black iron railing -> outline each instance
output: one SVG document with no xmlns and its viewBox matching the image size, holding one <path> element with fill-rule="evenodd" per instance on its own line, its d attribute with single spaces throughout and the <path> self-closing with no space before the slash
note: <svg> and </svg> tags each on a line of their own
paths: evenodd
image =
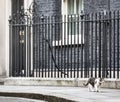
<svg viewBox="0 0 120 102">
<path fill-rule="evenodd" d="M 21 14 L 14 16 L 10 19 L 10 47 L 11 45 L 10 52 L 11 56 L 10 63 L 11 66 L 10 71 L 10 76 L 14 76 L 35 77 L 39 77 L 62 78 L 68 78 L 99 77 L 120 78 L 120 38 L 119 34 L 120 26 L 119 28 L 120 22 L 119 11 L 115 11 L 111 12 L 102 13 L 104 12 L 95 13 L 80 15 L 68 15 L 44 16 L 39 16 L 34 14 L 34 12 L 31 16 L 28 14 L 23 15 L 20 17 Z"/>
</svg>

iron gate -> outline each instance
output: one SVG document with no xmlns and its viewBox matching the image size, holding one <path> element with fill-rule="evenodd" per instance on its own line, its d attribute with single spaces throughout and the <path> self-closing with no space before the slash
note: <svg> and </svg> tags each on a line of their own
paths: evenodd
<svg viewBox="0 0 120 102">
<path fill-rule="evenodd" d="M 103 77 L 116 78 L 120 78 L 120 67 L 119 63 L 120 59 L 120 54 L 119 52 L 120 48 L 120 44 L 119 40 L 120 40 L 119 32 L 120 28 L 119 26 L 120 24 L 119 11 L 115 11 L 113 12 L 103 12 L 87 14 L 77 15 L 63 15 L 47 16 L 41 15 L 43 16 L 36 15 L 33 11 L 32 13 L 20 12 L 12 16 L 9 21 L 10 23 L 10 56 L 10 76 L 17 77 L 17 76 L 32 77 L 40 77 L 61 78 L 72 78 L 95 77 Z"/>
</svg>

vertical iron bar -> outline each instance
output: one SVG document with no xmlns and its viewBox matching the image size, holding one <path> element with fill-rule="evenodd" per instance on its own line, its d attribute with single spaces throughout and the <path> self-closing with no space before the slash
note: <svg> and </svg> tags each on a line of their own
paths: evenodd
<svg viewBox="0 0 120 102">
<path fill-rule="evenodd" d="M 86 35 L 87 37 L 86 33 L 87 34 L 86 32 L 87 30 L 86 24 L 87 26 L 86 22 L 87 24 L 87 18 L 86 20 L 87 15 L 86 13 L 84 20 L 84 37 L 83 35 L 84 43 L 84 51 L 83 55 L 84 57 L 83 62 L 84 66 L 83 64 L 83 69 L 84 75 L 83 73 L 85 79 L 87 76 L 87 58 L 86 55 L 87 57 L 86 51 L 87 53 L 86 49 L 87 51 L 87 46 L 86 48 L 87 44 Z"/>
<path fill-rule="evenodd" d="M 97 77 L 97 13 L 95 13 L 95 77 Z"/>
<path fill-rule="evenodd" d="M 41 22 L 42 29 L 41 27 L 41 29 L 42 41 L 42 45 L 41 52 L 42 50 L 41 59 L 41 66 L 42 64 L 41 68 L 42 70 L 41 74 L 42 76 L 40 77 L 43 77 L 44 71 L 43 73 L 44 67 L 44 30 L 43 26 L 44 28 L 43 22 L 44 24 L 44 19 L 42 17 Z"/>
<path fill-rule="evenodd" d="M 19 34 L 21 31 L 20 38 L 20 42 L 19 40 L 20 46 L 20 56 L 19 54 L 20 62 L 20 68 L 17 70 L 18 76 L 21 76 L 21 72 L 23 63 L 22 64 L 23 60 L 22 62 L 23 57 L 22 59 L 23 56 L 22 53 L 23 55 L 22 50 L 23 52 L 22 45 L 22 26 L 19 25 L 21 24 L 19 24 L 17 33 L 15 34 Z"/>
<path fill-rule="evenodd" d="M 56 16 L 54 16 L 54 22 L 53 20 L 54 28 L 53 26 L 54 30 L 53 28 L 54 32 L 54 35 L 53 33 L 55 45 L 54 49 L 55 55 L 54 54 L 56 63 L 57 65 L 58 63 L 56 59 L 57 55 L 56 50 Z M 56 75 L 57 71 L 55 66 L 55 62 L 54 64 L 54 69 L 55 67 L 54 74 L 55 79 L 56 77 Z M 59 73 L 59 70 L 58 71 Z"/>
<path fill-rule="evenodd" d="M 115 63 L 116 59 L 115 61 L 115 54 L 116 56 L 115 51 L 115 36 L 116 38 L 115 33 L 115 27 L 116 29 L 115 25 L 116 27 L 115 18 L 115 11 L 112 13 L 114 13 L 113 16 L 114 16 L 113 25 L 113 78 L 115 78 L 115 66 L 116 68 Z"/>
<path fill-rule="evenodd" d="M 10 63 L 9 61 L 9 67 L 10 65 L 9 70 L 9 77 L 12 77 L 12 72 L 13 68 L 12 65 L 13 67 L 12 62 L 12 55 L 13 57 L 12 50 L 13 52 L 12 48 L 13 49 L 12 45 L 13 47 L 12 42 L 13 38 L 12 40 L 13 28 L 13 23 L 11 18 L 10 17 L 9 24 L 9 36 L 10 34 L 9 41 L 9 47 L 10 45 L 9 50 L 9 55 L 10 53 L 9 59 Z"/>
<path fill-rule="evenodd" d="M 12 56 L 13 54 L 12 58 L 13 56 L 12 65 L 13 68 L 11 69 L 13 69 L 12 72 L 12 73 L 14 77 L 19 76 L 17 72 L 16 73 L 15 60 L 15 42 L 16 44 L 15 38 L 15 34 L 19 34 L 17 32 L 17 28 L 19 30 L 17 26 L 16 28 L 16 23 L 14 23 L 13 26 L 13 32 L 12 37 L 13 35 L 12 39 L 13 38 L 12 44 L 13 48 L 12 51 L 13 49 Z M 18 70 L 19 70 L 21 66 L 19 66 Z M 20 55 L 19 58 L 20 59 Z M 20 40 L 19 39 L 19 41 L 20 41 Z M 20 46 L 19 45 L 19 47 L 20 47 Z M 19 52 L 20 54 L 20 51 Z M 19 61 L 20 61 L 21 60 L 19 60 Z M 17 74 L 17 75 L 16 76 L 16 74 Z"/>
<path fill-rule="evenodd" d="M 119 11 L 117 11 L 117 78 L 119 78 Z"/>
<path fill-rule="evenodd" d="M 87 72 L 88 76 L 86 77 L 89 77 L 90 64 L 89 56 L 90 50 L 89 52 L 90 48 L 90 14 L 88 14 L 87 19 L 87 23 L 88 21 L 87 26 L 87 37 L 88 41 L 87 46 Z"/>
<path fill-rule="evenodd" d="M 59 42 L 61 40 L 60 46 L 61 44 L 61 51 L 60 49 L 61 53 L 61 66 L 60 64 L 61 70 L 61 76 L 60 76 L 62 79 L 62 72 L 66 73 L 65 72 L 65 65 L 64 61 L 65 63 L 64 57 L 65 59 L 64 50 L 65 50 L 63 46 L 63 41 L 64 43 L 63 39 L 63 35 L 64 37 L 63 32 L 63 28 L 62 30 L 63 24 L 62 19 L 63 21 L 63 16 L 61 15 L 59 19 L 59 23 L 60 25 L 58 29 L 59 31 L 60 29 L 59 33 L 60 32 L 59 40 L 60 38 Z"/>
<path fill-rule="evenodd" d="M 83 43 L 84 33 L 84 29 L 83 31 L 84 27 L 84 24 L 85 22 L 83 18 L 81 16 L 81 78 L 83 78 L 83 64 L 84 66 L 83 57 L 84 59 L 83 50 Z"/>
<path fill-rule="evenodd" d="M 111 40 L 112 38 L 111 34 L 112 30 L 112 24 L 111 11 L 109 13 L 109 25 L 110 23 L 109 27 L 110 25 L 109 30 L 109 67 L 110 71 L 109 75 L 110 73 L 109 77 L 111 78 L 112 66 L 111 68 L 112 64 L 112 56 L 111 58 L 112 54 L 111 55 L 112 51 L 112 47 L 111 49 L 112 44 Z"/>
<path fill-rule="evenodd" d="M 29 45 L 30 43 L 29 48 L 29 77 L 31 77 L 31 66 L 32 68 L 31 64 L 31 60 L 32 54 L 31 56 L 32 52 L 31 46 L 32 48 L 31 44 L 32 46 L 32 34 L 30 21 L 31 20 L 30 17 L 28 23 L 29 21 Z"/>
<path fill-rule="evenodd" d="M 54 34 L 58 34 L 56 36 L 56 42 L 58 42 L 56 46 L 57 54 L 57 63 L 58 61 L 57 65 L 59 69 L 59 71 L 57 68 L 57 73 L 58 77 L 57 75 L 58 79 L 60 76 L 61 68 L 60 64 L 60 60 L 59 56 L 60 58 L 60 53 L 59 53 L 61 50 L 61 44 L 60 46 L 58 35 L 59 37 L 58 33 L 60 28 L 60 23 L 59 18 L 60 17 L 56 16 L 56 22 L 55 20 L 56 26 L 56 33 Z M 58 50 L 57 48 L 58 45 Z M 61 56 L 61 58 L 62 58 L 62 57 Z"/>
<path fill-rule="evenodd" d="M 44 15 L 43 24 L 43 29 L 42 27 L 43 31 L 43 40 L 44 38 L 43 43 L 43 77 L 45 77 L 46 71 L 46 62 L 45 64 L 46 61 L 45 56 L 46 52 L 45 49 L 46 43 L 45 30 L 45 17 Z"/>
<path fill-rule="evenodd" d="M 50 27 L 51 33 L 50 38 L 51 36 L 51 45 L 52 45 L 54 40 L 53 27 L 53 16 L 51 16 Z M 55 71 L 54 73 L 54 67 L 53 62 L 51 56 L 52 54 L 50 52 L 50 58 L 51 70 L 51 76 L 53 79 L 54 76 Z M 52 51 L 53 51 L 54 54 L 54 47 Z M 54 43 L 54 45 L 55 45 L 55 44 Z"/>
<path fill-rule="evenodd" d="M 86 14 L 85 18 L 85 22 L 84 29 L 85 30 L 84 33 L 84 46 L 85 44 L 84 51 L 84 58 L 85 56 L 84 60 L 85 64 L 84 62 L 84 77 L 88 77 L 89 73 L 88 74 L 89 69 L 88 71 L 89 65 L 89 21 L 88 20 L 89 14 Z"/>
<path fill-rule="evenodd" d="M 14 35 L 14 40 L 13 44 L 14 48 L 14 54 L 13 52 L 14 56 L 14 62 L 13 60 L 14 70 L 15 71 L 14 74 L 15 78 L 17 76 L 19 76 L 19 71 L 18 73 L 19 69 L 20 68 L 16 69 L 16 58 L 17 57 L 16 52 L 16 46 L 17 48 L 16 44 L 17 44 L 16 38 L 17 36 L 16 35 L 20 36 L 19 35 L 19 31 L 16 30 L 18 30 L 17 27 L 18 29 L 16 22 L 14 25 L 15 29 L 14 33 L 13 37 Z"/>
<path fill-rule="evenodd" d="M 87 35 L 87 15 L 86 13 L 85 17 L 84 21 L 85 19 L 84 24 L 84 37 L 83 35 L 84 41 L 84 51 L 83 55 L 84 57 L 83 62 L 84 66 L 83 64 L 83 70 L 84 74 L 83 74 L 86 79 L 87 75 L 87 37 L 86 39 Z"/>
<path fill-rule="evenodd" d="M 26 58 L 27 56 L 26 60 L 27 58 L 26 62 L 27 64 L 25 68 L 25 72 L 24 72 L 26 77 L 27 77 L 31 76 L 29 75 L 30 63 L 30 30 L 29 26 L 30 26 L 28 22 L 28 16 L 27 18 L 27 22 L 25 26 L 27 27 L 25 27 L 26 29 L 26 34 L 25 32 L 26 40 L 26 44 L 25 45 L 27 49 L 26 48 L 25 54 L 26 52 Z M 26 74 L 27 74 L 27 75 L 26 76 Z"/>
<path fill-rule="evenodd" d="M 24 37 L 22 36 L 26 36 L 22 34 L 21 37 L 21 63 L 20 76 L 23 77 L 23 75 L 22 71 L 24 68 L 24 44 L 23 40 L 24 42 Z M 25 35 L 25 32 L 24 25 L 20 24 L 21 28 L 21 29 Z M 17 40 L 17 39 L 16 38 L 16 40 Z M 17 52 L 17 51 L 16 50 L 16 52 Z M 26 60 L 26 59 L 25 58 L 25 60 Z"/>
<path fill-rule="evenodd" d="M 15 73 L 17 76 L 21 76 L 21 70 L 22 70 L 22 58 L 21 57 L 22 57 L 22 54 L 21 53 L 22 53 L 22 46 L 21 45 L 22 43 L 21 43 L 22 38 L 20 37 L 21 35 L 20 35 L 20 31 L 22 29 L 22 26 L 20 24 L 18 24 L 18 22 L 16 22 L 16 24 L 15 24 L 15 35 L 14 36 L 15 36 L 15 42 L 14 43 L 15 43 L 15 62 L 14 63 L 15 64 Z M 19 57 L 20 59 L 19 60 L 20 60 L 20 67 L 18 66 L 18 68 L 17 68 L 17 59 L 16 58 Z M 20 56 L 17 56 L 17 48 L 19 48 L 20 51 Z M 19 38 L 18 42 L 17 42 L 17 37 Z M 17 46 L 17 44 L 19 43 L 20 46 Z M 17 25 L 18 24 L 18 25 Z M 19 36 L 19 37 L 18 36 Z M 20 48 L 19 47 L 20 47 Z"/>
<path fill-rule="evenodd" d="M 24 37 L 23 36 L 26 36 L 24 35 L 22 35 L 22 39 L 21 42 L 22 49 L 21 53 L 23 53 L 21 55 L 22 59 L 21 57 L 22 63 L 21 69 L 20 72 L 22 77 L 23 75 L 22 71 L 24 68 L 24 55 L 25 57 L 24 50 L 24 41 L 23 43 L 24 39 L 23 40 Z M 21 23 L 22 27 L 21 28 L 24 32 L 24 34 L 25 34 L 24 24 L 23 26 Z M 25 60 L 26 60 L 26 59 L 25 58 Z"/>
<path fill-rule="evenodd" d="M 108 51 L 109 47 L 109 43 L 108 45 L 109 41 L 109 36 L 108 38 L 109 34 L 109 19 L 108 21 L 109 17 L 109 13 L 107 11 L 106 16 L 106 24 L 105 22 L 106 26 L 106 71 L 105 69 L 106 73 L 105 71 L 106 75 L 105 73 L 106 77 L 107 78 L 108 78 L 109 70 L 108 72 L 109 67 L 109 63 L 108 65 L 109 61 L 108 59 L 109 55 L 109 49 Z"/>
<path fill-rule="evenodd" d="M 70 77 L 72 78 L 72 70 L 73 72 L 72 63 L 73 65 L 72 60 L 72 40 L 73 30 L 74 32 L 73 28 L 74 30 L 73 26 L 74 20 L 73 22 L 73 17 L 72 16 L 73 16 L 75 15 L 71 15 L 71 26 L 71 30 L 70 28 L 71 32 L 70 34 L 71 40 L 70 38 L 71 43 L 70 48 L 71 46 L 70 51 L 71 49 L 71 58 L 70 56 L 71 64 L 71 71 L 70 75 L 71 73 Z"/>
<path fill-rule="evenodd" d="M 106 41 L 105 43 L 106 38 L 105 37 L 105 28 L 106 30 L 105 25 L 105 19 L 104 15 L 105 17 L 104 13 L 102 13 L 103 15 L 103 30 L 102 43 L 102 77 L 105 77 L 105 62 L 106 64 L 105 57 L 106 57 L 105 50 L 105 45 Z"/>
<path fill-rule="evenodd" d="M 14 38 L 13 43 L 13 58 L 14 56 L 13 60 L 13 64 L 14 68 L 13 66 L 14 70 L 13 69 L 14 72 L 14 76 L 16 76 L 14 77 L 19 76 L 19 71 L 18 73 L 19 69 L 20 68 L 16 69 L 16 43 L 17 45 L 16 39 L 16 35 L 20 36 L 19 35 L 18 31 L 17 33 L 18 27 L 16 26 L 17 24 L 15 22 L 14 27 L 14 31 L 13 36 L 14 36 L 13 40 Z"/>
<path fill-rule="evenodd" d="M 12 53 L 11 51 L 12 55 L 12 64 L 11 68 L 12 72 L 12 76 L 16 75 L 14 74 L 15 72 L 15 68 L 13 62 L 14 64 L 14 48 L 13 43 L 14 45 L 14 39 L 13 41 L 14 37 L 14 34 L 15 30 L 14 32 L 15 28 L 13 23 L 12 26 L 13 24 L 12 29 L 12 35 L 11 33 L 12 37 L 11 45 L 12 47 Z"/>
<path fill-rule="evenodd" d="M 64 48 L 64 64 L 63 62 L 64 66 L 64 72 L 65 74 L 67 70 L 66 71 L 67 67 L 66 64 L 67 66 L 66 62 L 67 64 L 66 58 L 67 58 L 66 54 L 67 55 L 66 51 L 67 53 L 66 49 L 67 51 L 66 46 L 66 23 L 67 25 L 66 20 L 66 15 L 63 16 L 64 21 L 62 27 L 64 26 L 65 27 L 61 30 L 63 30 L 62 33 L 64 34 L 63 38 L 61 37 L 64 43 L 63 42 Z M 66 77 L 64 73 L 64 78 Z M 64 31 L 64 32 L 63 33 L 63 31 Z M 62 34 L 61 33 L 61 35 L 62 35 Z"/>
<path fill-rule="evenodd" d="M 28 22 L 30 22 L 30 18 L 27 17 L 27 25 L 28 29 L 27 27 L 28 30 L 26 32 L 27 35 L 29 40 L 28 41 L 29 46 L 27 51 L 26 49 L 26 53 L 28 53 L 28 58 L 27 58 L 29 62 L 28 64 L 30 65 L 26 66 L 27 68 L 28 73 L 28 77 L 31 77 L 31 35 L 32 37 L 31 28 L 31 24 Z M 26 45 L 27 47 L 27 44 Z M 27 62 L 26 61 L 26 63 L 27 63 Z"/>
<path fill-rule="evenodd" d="M 70 42 L 69 44 L 70 40 L 70 36 L 69 35 L 70 31 L 69 33 L 70 26 L 69 28 L 71 22 L 70 21 L 70 15 L 67 15 L 68 20 L 67 21 L 67 54 L 68 52 L 67 57 L 67 64 L 68 68 L 67 66 L 67 72 L 68 76 L 66 77 L 70 77 L 70 55 L 69 50 L 70 50 L 69 46 Z"/>
<path fill-rule="evenodd" d="M 48 40 L 51 46 L 50 40 L 51 41 L 50 37 L 51 33 L 50 28 L 50 16 L 48 16 L 47 21 L 47 32 Z M 51 68 L 50 63 L 50 53 L 49 48 L 47 49 L 48 53 L 48 67 L 47 65 L 48 71 L 48 77 L 50 77 L 50 68 L 51 70 L 50 66 Z M 49 46 L 49 45 L 48 44 L 48 46 Z"/>
<path fill-rule="evenodd" d="M 37 18 L 34 18 L 33 31 L 34 29 L 34 47 L 35 45 L 34 56 L 34 62 L 33 73 L 33 77 L 37 76 L 36 75 L 36 71 L 35 73 L 37 66 L 37 62 L 36 58 L 37 50 L 36 46 L 37 44 L 36 45 L 37 42 L 35 42 L 36 41 L 37 41 L 37 39 L 36 29 L 35 22 L 36 24 L 35 19 Z"/>
<path fill-rule="evenodd" d="M 35 64 L 36 60 L 36 58 L 35 60 L 36 56 L 35 58 L 36 52 L 37 51 L 33 50 L 33 60 L 34 58 L 33 63 L 33 69 L 32 76 L 34 77 L 35 74 L 34 73 L 36 66 L 36 62 Z M 35 24 L 32 25 L 33 29 L 33 34 L 34 32 L 33 39 L 33 47 L 34 49 L 36 39 L 35 28 Z M 35 49 L 36 49 L 36 48 L 35 47 Z"/>
<path fill-rule="evenodd" d="M 73 65 L 74 69 L 74 76 L 73 76 L 75 79 L 76 75 L 75 77 L 76 73 L 76 67 L 75 69 L 76 65 L 76 59 L 75 61 L 76 57 L 75 59 L 76 49 L 76 42 L 75 44 L 76 38 L 75 40 L 77 33 L 76 34 L 76 29 L 77 25 L 76 27 L 77 20 L 76 22 L 77 18 L 75 17 L 78 15 L 74 15 L 74 21 L 75 19 L 74 24 L 74 45 L 73 43 L 74 50 L 73 48 L 74 54 L 73 58 L 74 60 L 74 67 Z"/>
<path fill-rule="evenodd" d="M 44 51 L 45 47 L 45 41 L 46 37 L 45 39 L 44 27 L 45 17 L 43 17 L 42 20 L 42 42 L 43 40 L 42 45 L 42 77 L 44 77 L 45 71 L 45 57 L 44 59 L 45 53 L 45 49 Z"/>
<path fill-rule="evenodd" d="M 47 77 L 47 63 L 48 65 L 47 60 L 47 54 L 46 56 L 47 52 L 47 43 L 50 43 L 45 41 L 48 40 L 47 35 L 47 28 L 46 30 L 47 26 L 47 17 L 45 17 L 44 20 L 44 32 L 45 42 L 44 40 L 45 43 L 44 48 L 45 46 L 44 50 L 45 54 L 44 55 L 44 60 L 45 72 L 44 71 L 45 76 L 43 77 Z"/>
<path fill-rule="evenodd" d="M 16 71 L 15 66 L 14 62 L 15 64 L 14 59 L 15 61 L 15 24 L 13 24 L 12 31 L 12 40 L 13 38 L 12 43 L 12 76 L 15 76 Z"/>
<path fill-rule="evenodd" d="M 21 69 L 21 75 L 22 77 L 25 77 L 25 74 L 29 74 L 26 72 L 26 67 L 28 67 L 26 66 L 27 63 L 26 63 L 27 58 L 26 58 L 26 55 L 27 53 L 26 53 L 26 47 L 28 47 L 26 45 L 27 42 L 26 42 L 26 30 L 27 30 L 27 24 L 21 24 L 23 33 L 21 39 L 22 39 L 21 44 L 22 45 L 22 69 Z M 26 76 L 27 76 L 27 75 Z"/>
<path fill-rule="evenodd" d="M 15 53 L 16 54 L 15 58 L 16 56 L 15 60 L 14 65 L 15 63 L 17 74 L 19 71 L 19 33 L 17 33 L 17 30 L 19 25 L 16 24 L 16 29 L 15 27 L 16 32 L 15 30 L 16 34 L 15 32 L 15 39 L 16 41 L 15 45 L 16 49 L 14 50 L 16 50 Z"/>
<path fill-rule="evenodd" d="M 107 77 L 107 19 L 106 21 L 107 17 L 106 19 L 107 14 L 105 15 L 104 13 L 103 22 L 103 53 L 102 51 L 103 55 L 102 58 L 103 56 L 103 77 Z"/>
<path fill-rule="evenodd" d="M 28 24 L 28 18 L 27 21 L 27 26 L 25 23 L 24 28 L 24 32 L 25 30 L 24 37 L 24 43 L 22 44 L 24 44 L 23 48 L 24 46 L 24 50 L 23 54 L 24 52 L 23 57 L 24 61 L 23 59 L 24 65 L 24 77 L 28 77 L 29 74 L 26 72 L 28 72 L 28 68 L 31 66 L 29 66 L 30 62 L 29 64 L 30 57 L 29 54 L 29 50 L 27 52 L 27 48 L 28 46 L 28 50 L 30 47 L 30 43 L 29 45 L 30 40 L 29 37 L 30 37 L 29 33 Z M 28 44 L 27 41 L 27 36 L 28 38 Z M 27 53 L 29 58 L 28 60 L 27 55 Z M 28 67 L 27 65 L 28 62 Z M 27 75 L 26 76 L 26 74 L 27 74 Z"/>
<path fill-rule="evenodd" d="M 91 77 L 93 77 L 93 28 L 94 24 L 93 17 L 93 12 L 91 15 Z"/>
<path fill-rule="evenodd" d="M 77 42 L 76 40 L 77 47 L 76 48 L 77 52 L 76 50 L 77 57 L 76 55 L 77 62 L 76 60 L 77 65 L 76 68 L 77 68 L 76 72 L 77 70 L 77 78 L 79 78 L 79 73 L 80 69 L 79 71 L 80 66 L 79 61 L 80 57 L 79 50 L 79 43 L 80 31 L 81 31 L 80 26 L 81 21 L 80 20 L 80 15 L 78 13 L 77 18 L 77 29 L 76 27 L 77 31 L 76 33 L 78 34 L 78 37 L 76 38 Z"/>
<path fill-rule="evenodd" d="M 39 64 L 38 69 L 38 75 L 40 78 L 40 70 L 41 66 L 40 68 L 41 64 L 41 49 L 40 51 L 41 47 L 40 49 L 41 45 L 40 47 L 41 41 L 40 43 L 40 38 L 41 34 L 40 36 L 41 32 L 40 33 L 41 29 L 40 31 L 41 27 L 40 22 L 40 17 L 38 17 L 38 54 L 39 52 L 38 57 Z"/>
<path fill-rule="evenodd" d="M 28 65 L 29 65 L 29 60 L 26 58 L 26 56 L 28 52 L 26 52 L 27 50 L 26 48 L 29 48 L 29 37 L 27 35 L 28 34 L 28 31 L 27 30 L 28 30 L 28 23 L 27 23 L 27 25 L 25 24 L 23 25 L 23 29 L 24 29 L 23 42 L 22 44 L 23 44 L 23 69 L 22 69 L 22 73 L 23 75 L 21 76 L 28 77 L 28 68 L 29 66 L 26 66 L 26 63 L 28 63 Z M 28 41 L 26 41 L 27 37 L 28 37 Z M 28 42 L 28 45 L 27 45 L 27 42 Z M 28 20 L 28 19 L 27 19 Z M 28 22 L 28 21 L 27 22 Z M 29 55 L 28 56 L 29 56 Z M 27 59 L 27 60 L 26 59 Z M 26 68 L 27 67 L 27 68 Z M 26 75 L 27 74 L 27 75 Z"/>
<path fill-rule="evenodd" d="M 42 44 L 43 46 L 43 34 L 42 29 L 43 31 L 42 25 L 43 27 L 41 18 L 40 16 L 39 26 L 40 24 L 40 42 L 39 40 L 40 46 L 40 66 L 39 70 L 40 72 L 39 71 L 40 75 L 39 73 L 40 77 L 42 77 L 42 72 L 43 64 L 43 60 L 42 55 L 43 57 L 43 50 L 42 52 L 43 47 Z"/>
<path fill-rule="evenodd" d="M 36 20 L 35 23 L 35 28 L 36 40 L 36 48 L 37 52 L 36 50 L 37 56 L 36 57 L 37 65 L 35 70 L 35 74 L 36 76 L 35 77 L 39 76 L 38 75 L 37 70 L 38 72 L 39 64 L 39 58 L 38 60 L 39 55 L 39 51 L 38 48 L 39 50 L 38 44 L 39 46 L 39 36 L 38 29 L 39 29 L 36 21 L 38 21 L 38 17 L 36 17 L 35 20 Z"/>
<path fill-rule="evenodd" d="M 101 15 L 103 14 L 99 13 L 99 77 L 101 77 L 101 21 L 102 23 Z"/>
</svg>

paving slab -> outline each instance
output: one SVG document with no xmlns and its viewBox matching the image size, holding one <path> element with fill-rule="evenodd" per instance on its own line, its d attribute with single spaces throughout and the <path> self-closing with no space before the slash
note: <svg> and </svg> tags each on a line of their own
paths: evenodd
<svg viewBox="0 0 120 102">
<path fill-rule="evenodd" d="M 63 87 L 47 86 L 7 86 L 4 85 L 0 86 L 0 92 L 13 93 L 27 93 L 38 94 L 47 95 L 54 96 L 70 100 L 74 102 L 120 102 L 120 90 L 118 89 L 108 89 L 102 88 L 100 92 L 89 92 L 87 88 L 81 87 Z"/>
</svg>

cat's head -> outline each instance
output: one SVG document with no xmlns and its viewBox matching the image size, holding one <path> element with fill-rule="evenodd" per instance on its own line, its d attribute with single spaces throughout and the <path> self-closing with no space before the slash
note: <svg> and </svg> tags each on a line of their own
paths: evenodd
<svg viewBox="0 0 120 102">
<path fill-rule="evenodd" d="M 100 86 L 104 81 L 104 78 L 100 78 L 99 81 Z"/>
</svg>

